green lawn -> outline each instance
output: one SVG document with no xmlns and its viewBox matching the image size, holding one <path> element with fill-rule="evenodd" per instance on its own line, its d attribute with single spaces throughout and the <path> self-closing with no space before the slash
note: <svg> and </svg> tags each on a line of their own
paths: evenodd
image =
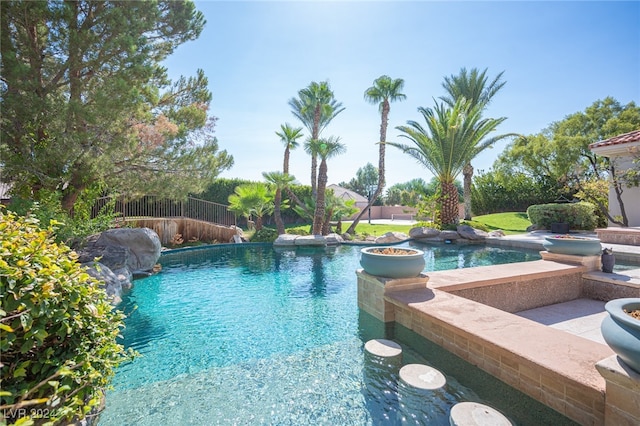
<svg viewBox="0 0 640 426">
<path fill-rule="evenodd" d="M 527 214 L 523 212 L 507 212 L 505 213 L 498 213 L 473 217 L 473 221 L 481 223 L 488 227 L 491 230 L 501 229 L 507 234 L 516 234 L 525 233 L 527 227 L 531 225 L 531 223 L 528 219 Z"/>
<path fill-rule="evenodd" d="M 498 213 L 473 217 L 473 222 L 477 222 L 484 225 L 490 230 L 502 229 L 506 234 L 517 234 L 526 233 L 526 228 L 532 224 L 528 219 L 526 213 L 518 212 L 509 212 L 505 213 Z M 414 225 L 373 224 L 369 224 L 367 220 L 360 221 L 356 229 L 356 233 L 362 235 L 380 236 L 388 232 L 402 232 L 407 234 Z M 310 225 L 288 225 L 286 230 L 299 229 L 310 232 Z M 342 233 L 348 229 L 350 222 L 342 222 Z"/>
</svg>

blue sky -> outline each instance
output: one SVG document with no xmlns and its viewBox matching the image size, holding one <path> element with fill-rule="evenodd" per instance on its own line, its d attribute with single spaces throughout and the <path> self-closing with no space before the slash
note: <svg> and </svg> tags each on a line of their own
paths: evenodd
<svg viewBox="0 0 640 426">
<path fill-rule="evenodd" d="M 180 46 L 166 62 L 171 77 L 195 75 L 197 68 L 205 70 L 213 96 L 210 112 L 219 118 L 216 131 L 220 146 L 234 156 L 235 165 L 221 176 L 263 181 L 262 172 L 281 170 L 284 148 L 275 133 L 286 122 L 302 127 L 292 114 L 287 102 L 311 82 L 328 80 L 336 98 L 346 108 L 325 130 L 322 136 L 340 136 L 348 152 L 329 161 L 329 184 L 350 180 L 368 161 L 377 166 L 380 116 L 377 107 L 364 101 L 363 92 L 382 74 L 405 80 L 406 101 L 392 104 L 387 141 L 402 141 L 395 127 L 420 118 L 416 108 L 433 106 L 433 99 L 443 95 L 443 77 L 458 73 L 462 67 L 485 69 L 491 77 L 502 71 L 507 84 L 496 96 L 485 114 L 491 117 L 508 117 L 497 132 L 533 134 L 573 113 L 582 111 L 595 101 L 611 95 L 622 103 L 640 102 L 640 2 L 432 2 L 428 1 L 240 2 L 196 1 L 208 23 L 199 39 Z M 387 150 L 387 187 L 419 177 L 429 181 L 433 176 L 411 158 L 391 146 Z M 292 153 L 290 173 L 301 183 L 310 184 L 310 159 L 301 148 Z M 477 170 L 488 170 L 506 145 L 505 141 L 479 155 L 472 163 Z"/>
</svg>

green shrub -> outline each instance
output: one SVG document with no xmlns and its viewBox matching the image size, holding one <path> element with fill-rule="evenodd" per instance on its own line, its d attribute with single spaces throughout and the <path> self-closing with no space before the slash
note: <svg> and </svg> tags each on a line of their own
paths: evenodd
<svg viewBox="0 0 640 426">
<path fill-rule="evenodd" d="M 472 190 L 472 210 L 475 215 L 482 215 L 500 212 L 524 211 L 531 205 L 547 203 L 557 199 L 559 195 L 556 181 L 543 177 L 532 177 L 522 173 L 515 173 L 498 169 L 489 171 L 485 173 L 481 171 L 474 176 Z"/>
<path fill-rule="evenodd" d="M 552 223 L 568 223 L 570 229 L 577 230 L 592 230 L 596 227 L 598 218 L 595 213 L 595 208 L 592 204 L 585 202 L 579 202 L 577 203 L 553 204 L 543 204 L 530 206 L 527 210 L 527 214 L 530 221 L 535 224 L 546 229 L 550 229 Z"/>
<path fill-rule="evenodd" d="M 442 229 L 442 225 L 435 223 L 431 221 L 421 221 L 412 226 L 415 227 L 427 227 L 441 230 Z"/>
<path fill-rule="evenodd" d="M 597 221 L 597 227 L 607 227 L 608 223 L 608 219 L 605 212 L 608 210 L 609 202 L 608 198 L 609 192 L 609 181 L 606 179 L 600 179 L 598 180 L 587 181 L 581 184 L 582 189 L 575 194 L 576 198 L 588 202 L 592 201 L 596 207 L 599 204 L 602 208 L 595 208 L 596 215 L 598 216 Z"/>
<path fill-rule="evenodd" d="M 251 238 L 251 242 L 273 242 L 277 239 L 278 235 L 277 230 L 265 227 L 255 232 Z"/>
<path fill-rule="evenodd" d="M 115 198 L 100 211 L 97 217 L 91 219 L 91 208 L 94 199 L 89 200 L 81 199 L 75 209 L 75 214 L 72 218 L 60 208 L 60 193 L 51 193 L 42 196 L 42 202 L 19 198 L 12 199 L 11 203 L 7 208 L 19 215 L 35 217 L 43 227 L 53 221 L 57 222 L 53 237 L 56 242 L 75 247 L 88 236 L 112 228 L 118 215 L 114 212 Z"/>
<path fill-rule="evenodd" d="M 3 407 L 4 421 L 10 424 L 43 424 L 68 423 L 73 419 L 83 418 L 93 408 L 98 406 L 118 364 L 132 356 L 133 352 L 127 352 L 115 341 L 122 327 L 124 315 L 112 309 L 104 290 L 99 287 L 100 282 L 89 276 L 76 260 L 77 255 L 64 245 L 55 243 L 52 238 L 53 229 L 40 230 L 37 219 L 20 217 L 13 213 L 0 211 L 0 350 L 2 357 L 0 387 L 0 403 Z"/>
<path fill-rule="evenodd" d="M 306 229 L 298 227 L 299 228 L 291 228 L 286 230 L 287 235 L 288 234 L 305 236 L 311 235 L 308 229 Z"/>
</svg>

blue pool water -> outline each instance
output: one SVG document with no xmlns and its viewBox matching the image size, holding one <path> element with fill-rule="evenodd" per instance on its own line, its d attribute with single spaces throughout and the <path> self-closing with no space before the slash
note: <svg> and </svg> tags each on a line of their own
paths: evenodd
<svg viewBox="0 0 640 426">
<path fill-rule="evenodd" d="M 385 337 L 388 331 L 381 323 L 358 311 L 355 269 L 359 268 L 359 246 L 278 250 L 266 245 L 235 245 L 183 251 L 161 257 L 163 269 L 160 274 L 136 281 L 120 307 L 129 315 L 123 332 L 124 344 L 137 350 L 143 356 L 119 368 L 111 390 L 107 394 L 107 406 L 100 418 L 100 425 L 129 425 L 236 424 L 355 425 L 380 424 L 376 414 L 382 407 L 372 409 L 371 396 L 367 394 L 363 376 L 363 343 L 371 337 Z M 438 245 L 432 248 L 417 246 L 425 251 L 426 271 L 539 259 L 538 252 L 513 251 L 482 246 Z M 455 373 L 448 376 L 450 389 L 442 402 L 443 410 L 458 400 L 480 400 L 479 395 L 457 382 Z M 406 360 L 427 363 L 431 362 L 406 345 Z"/>
</svg>

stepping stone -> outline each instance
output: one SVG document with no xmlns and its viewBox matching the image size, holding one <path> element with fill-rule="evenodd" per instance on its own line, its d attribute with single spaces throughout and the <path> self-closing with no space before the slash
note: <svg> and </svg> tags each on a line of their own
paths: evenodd
<svg viewBox="0 0 640 426">
<path fill-rule="evenodd" d="M 372 339 L 365 343 L 365 351 L 374 356 L 385 358 L 392 358 L 401 357 L 402 353 L 402 349 L 400 345 L 393 341 L 385 339 Z"/>
<path fill-rule="evenodd" d="M 446 384 L 446 378 L 441 372 L 434 368 L 423 364 L 408 364 L 401 368 L 399 373 L 401 381 L 410 388 L 412 388 L 418 391 L 435 391 L 443 388 Z"/>
<path fill-rule="evenodd" d="M 491 407 L 475 402 L 462 402 L 457 404 L 451 409 L 450 416 L 450 426 L 510 426 L 512 424 L 503 414 Z"/>
</svg>

